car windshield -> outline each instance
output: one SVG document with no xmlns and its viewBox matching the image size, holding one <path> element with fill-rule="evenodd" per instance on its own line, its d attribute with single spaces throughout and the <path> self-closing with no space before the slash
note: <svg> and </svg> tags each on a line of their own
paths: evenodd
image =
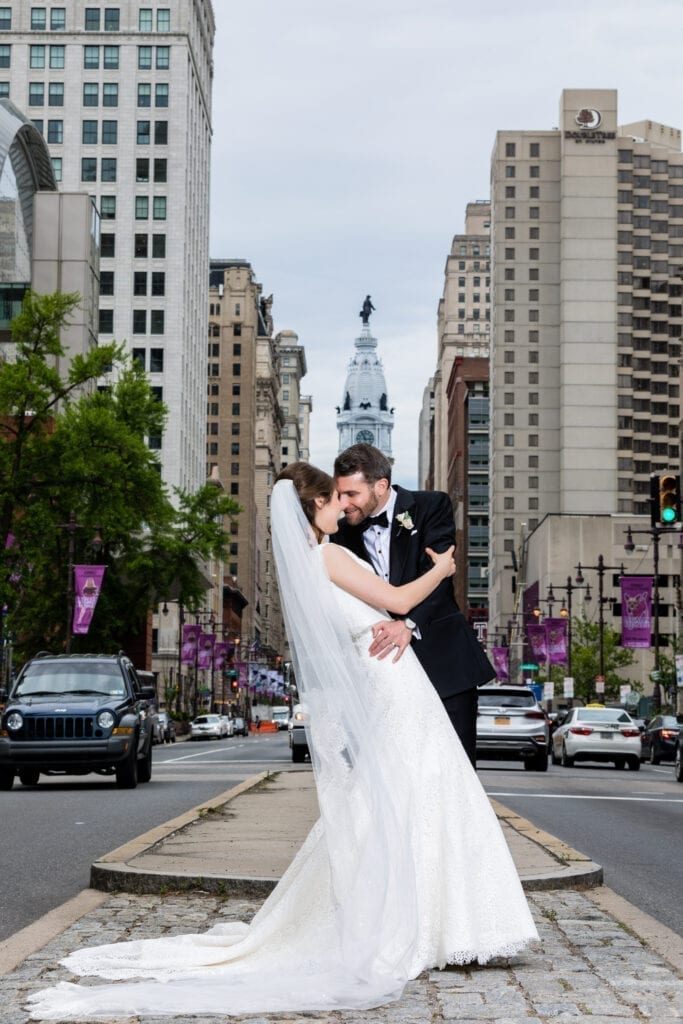
<svg viewBox="0 0 683 1024">
<path fill-rule="evenodd" d="M 95 694 L 105 696 L 120 697 L 124 696 L 124 683 L 118 663 L 74 662 L 66 660 L 62 662 L 36 662 L 29 665 L 13 693 L 13 697 L 25 697 L 35 696 Z"/>
<path fill-rule="evenodd" d="M 500 707 L 517 708 L 532 707 L 536 705 L 536 701 L 535 697 L 532 693 L 528 692 L 513 693 L 507 692 L 492 694 L 483 694 L 480 690 L 478 700 L 479 707 Z"/>
<path fill-rule="evenodd" d="M 631 723 L 631 717 L 623 710 L 606 708 L 602 709 L 588 709 L 586 708 L 577 710 L 576 721 L 597 722 Z"/>
<path fill-rule="evenodd" d="M 675 716 L 663 716 L 661 722 L 661 727 L 667 729 L 675 729 L 679 728 L 679 724 Z"/>
</svg>

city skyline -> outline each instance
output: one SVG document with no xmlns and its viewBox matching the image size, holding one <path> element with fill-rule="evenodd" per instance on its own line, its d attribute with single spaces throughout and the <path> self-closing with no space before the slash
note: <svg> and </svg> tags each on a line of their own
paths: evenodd
<svg viewBox="0 0 683 1024">
<path fill-rule="evenodd" d="M 683 74 L 675 62 L 674 33 L 651 41 L 643 37 L 642 7 L 630 1 L 619 5 L 619 24 L 614 23 L 615 4 L 579 2 L 566 13 L 529 0 L 514 7 L 489 1 L 472 10 L 440 2 L 376 3 L 370 10 L 353 0 L 341 11 L 324 11 L 307 0 L 295 0 L 277 11 L 259 0 L 226 16 L 216 9 L 211 256 L 249 259 L 268 294 L 273 292 L 276 330 L 295 329 L 309 358 L 306 388 L 314 397 L 310 460 L 330 469 L 337 443 L 335 408 L 360 320 L 360 303 L 369 291 L 376 309 L 371 326 L 380 346 L 396 416 L 393 437 L 396 479 L 407 486 L 416 485 L 418 420 L 424 386 L 436 363 L 438 303 L 443 285 L 443 271 L 453 236 L 463 231 L 466 203 L 489 197 L 489 167 L 496 131 L 557 126 L 557 98 L 564 87 L 617 88 L 622 122 L 651 118 L 676 127 Z M 648 16 L 663 24 L 675 22 L 680 10 L 668 0 L 654 0 Z M 425 373 L 415 375 L 415 352 Z"/>
</svg>

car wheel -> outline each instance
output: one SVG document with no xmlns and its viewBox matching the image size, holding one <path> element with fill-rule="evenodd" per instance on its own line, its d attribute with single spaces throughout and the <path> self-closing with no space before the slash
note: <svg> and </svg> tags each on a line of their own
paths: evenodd
<svg viewBox="0 0 683 1024">
<path fill-rule="evenodd" d="M 39 769 L 31 768 L 24 768 L 19 770 L 19 777 L 23 786 L 34 786 L 38 784 L 40 773 Z"/>
<path fill-rule="evenodd" d="M 137 787 L 138 783 L 138 763 L 136 745 L 133 741 L 130 753 L 121 763 L 116 766 L 116 783 L 119 788 L 133 789 Z"/>
<path fill-rule="evenodd" d="M 639 757 L 629 757 L 628 761 L 629 769 L 633 771 L 640 771 L 640 761 Z"/>
<path fill-rule="evenodd" d="M 169 742 L 174 743 L 176 742 L 176 737 L 174 733 L 171 737 Z"/>
<path fill-rule="evenodd" d="M 542 751 L 524 762 L 524 769 L 530 771 L 547 771 L 548 767 L 548 761 L 547 752 Z"/>
<path fill-rule="evenodd" d="M 623 755 L 619 757 L 615 758 L 615 768 L 619 770 L 625 769 L 626 759 Z"/>
<path fill-rule="evenodd" d="M 139 782 L 146 783 L 150 781 L 152 776 L 152 747 L 150 742 L 148 749 L 147 754 L 138 760 L 138 778 Z"/>
<path fill-rule="evenodd" d="M 566 749 L 566 745 L 564 742 L 562 748 L 562 753 L 561 762 L 562 766 L 569 768 L 574 766 L 574 758 L 569 756 Z"/>
<path fill-rule="evenodd" d="M 0 791 L 8 791 L 12 789 L 14 777 L 14 770 L 11 768 L 0 768 Z"/>
<path fill-rule="evenodd" d="M 292 747 L 292 763 L 303 763 L 305 760 L 305 752 L 302 748 L 298 747 Z"/>
<path fill-rule="evenodd" d="M 650 747 L 649 762 L 652 765 L 659 765 L 661 761 L 661 757 L 655 754 L 654 744 Z"/>
</svg>

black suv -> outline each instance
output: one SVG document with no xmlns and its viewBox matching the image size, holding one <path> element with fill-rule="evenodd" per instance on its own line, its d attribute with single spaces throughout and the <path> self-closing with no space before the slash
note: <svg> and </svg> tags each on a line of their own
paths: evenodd
<svg viewBox="0 0 683 1024">
<path fill-rule="evenodd" d="M 134 789 L 138 782 L 149 782 L 152 774 L 152 722 L 147 713 L 147 701 L 155 699 L 154 687 L 141 686 L 131 661 L 121 652 L 117 655 L 54 655 L 42 653 L 27 662 L 13 686 L 0 720 L 0 790 L 10 790 L 16 773 L 24 785 L 36 785 L 40 774 L 115 774 L 117 786 Z M 0 690 L 0 701 L 7 696 Z"/>
</svg>

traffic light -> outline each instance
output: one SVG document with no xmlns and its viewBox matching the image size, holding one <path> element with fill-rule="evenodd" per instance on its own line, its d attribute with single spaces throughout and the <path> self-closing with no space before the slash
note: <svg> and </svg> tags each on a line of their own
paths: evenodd
<svg viewBox="0 0 683 1024">
<path fill-rule="evenodd" d="M 231 689 L 234 693 L 238 690 L 239 686 L 238 680 L 236 679 L 232 679 L 231 682 Z"/>
<path fill-rule="evenodd" d="M 681 523 L 681 502 L 680 477 L 673 474 L 652 474 L 651 479 L 651 521 L 653 526 L 674 526 Z"/>
</svg>

